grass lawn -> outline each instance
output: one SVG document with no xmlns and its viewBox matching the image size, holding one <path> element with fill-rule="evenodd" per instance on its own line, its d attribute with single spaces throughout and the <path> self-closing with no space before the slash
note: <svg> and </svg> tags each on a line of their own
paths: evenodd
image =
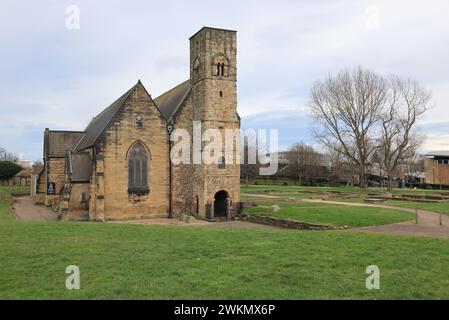
<svg viewBox="0 0 449 320">
<path fill-rule="evenodd" d="M 30 187 L 18 186 L 0 186 L 0 194 L 1 192 L 10 193 L 23 193 L 30 192 Z"/>
<path fill-rule="evenodd" d="M 257 193 L 261 192 L 265 193 L 264 190 L 284 191 L 297 192 L 311 191 L 318 192 L 331 192 L 354 193 L 358 194 L 377 193 L 384 193 L 405 194 L 409 193 L 414 194 L 420 194 L 424 195 L 435 194 L 449 194 L 449 191 L 439 190 L 411 189 L 393 189 L 390 193 L 387 189 L 383 188 L 372 187 L 364 189 L 361 189 L 357 187 L 343 186 L 345 187 L 319 187 L 297 186 L 261 185 L 249 185 L 248 187 L 242 186 L 241 188 L 241 192 L 244 193 L 248 192 Z"/>
<path fill-rule="evenodd" d="M 296 220 L 313 223 L 330 224 L 337 226 L 342 226 L 357 227 L 375 225 L 381 225 L 410 220 L 414 219 L 414 215 L 410 213 L 394 210 L 380 208 L 366 207 L 353 207 L 338 205 L 302 202 L 294 203 L 269 201 L 260 203 L 258 207 L 248 208 L 244 211 L 250 214 L 254 213 L 276 217 Z M 273 212 L 270 206 L 274 204 L 279 205 L 281 209 L 277 212 Z"/>
<path fill-rule="evenodd" d="M 0 299 L 193 299 L 378 299 L 400 299 L 449 298 L 449 240 L 341 232 L 313 232 L 271 229 L 239 229 L 190 227 L 126 225 L 102 223 L 46 222 L 16 222 L 8 206 L 3 200 L 0 204 Z M 378 265 L 381 273 L 381 290 L 369 290 L 365 289 L 366 267 L 373 264 Z M 81 290 L 65 290 L 66 267 L 73 264 L 80 267 Z"/>
<path fill-rule="evenodd" d="M 432 203 L 422 202 L 407 201 L 395 200 L 389 200 L 385 203 L 388 205 L 403 207 L 408 208 L 417 208 L 421 210 L 425 210 L 444 214 L 449 215 L 449 203 L 447 202 Z"/>
</svg>

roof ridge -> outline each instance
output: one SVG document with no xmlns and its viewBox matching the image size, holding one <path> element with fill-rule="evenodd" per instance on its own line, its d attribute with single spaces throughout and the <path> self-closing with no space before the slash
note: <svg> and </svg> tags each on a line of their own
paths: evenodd
<svg viewBox="0 0 449 320">
<path fill-rule="evenodd" d="M 139 79 L 139 82 L 132 87 L 118 98 L 107 107 L 104 109 L 98 114 L 92 118 L 92 120 L 97 118 L 105 112 L 105 111 L 111 107 L 117 102 L 132 91 L 139 83 L 140 81 Z"/>
<path fill-rule="evenodd" d="M 85 132 L 78 142 L 73 150 L 76 151 L 80 151 L 92 146 L 97 140 L 108 126 L 114 117 L 124 104 L 127 100 L 131 94 L 141 82 L 140 83 L 140 79 L 138 82 L 106 108 L 90 121 L 84 132 Z M 90 131 L 94 134 L 88 138 L 91 141 L 84 142 Z M 104 123 L 100 122 L 104 119 Z M 100 123 L 96 124 L 97 120 Z"/>
</svg>

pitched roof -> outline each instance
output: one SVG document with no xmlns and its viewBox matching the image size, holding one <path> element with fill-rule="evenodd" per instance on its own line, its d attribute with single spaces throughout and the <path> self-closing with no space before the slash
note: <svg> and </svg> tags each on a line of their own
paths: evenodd
<svg viewBox="0 0 449 320">
<path fill-rule="evenodd" d="M 108 107 L 95 117 L 93 118 L 86 128 L 85 133 L 76 146 L 74 151 L 80 151 L 85 149 L 94 145 L 97 140 L 109 124 L 113 118 L 120 109 L 134 89 L 140 84 L 140 79 L 139 82 L 135 85 L 119 98 Z"/>
<path fill-rule="evenodd" d="M 15 175 L 15 177 L 24 178 L 30 178 L 32 173 L 32 169 L 28 168 L 25 168 Z"/>
<path fill-rule="evenodd" d="M 79 153 L 69 153 L 69 160 L 68 173 L 70 173 L 70 180 L 73 182 L 89 182 L 90 178 L 92 167 L 91 157 L 89 153 L 83 152 Z"/>
<path fill-rule="evenodd" d="M 184 101 L 188 95 L 191 89 L 191 84 L 189 79 L 166 92 L 155 99 L 154 100 L 156 105 L 162 114 L 165 120 L 168 121 L 175 115 L 180 106 Z"/>
<path fill-rule="evenodd" d="M 80 139 L 85 133 L 81 131 L 60 131 L 46 130 L 44 136 L 44 155 L 47 157 L 65 157 L 67 151 L 73 149 Z"/>
</svg>

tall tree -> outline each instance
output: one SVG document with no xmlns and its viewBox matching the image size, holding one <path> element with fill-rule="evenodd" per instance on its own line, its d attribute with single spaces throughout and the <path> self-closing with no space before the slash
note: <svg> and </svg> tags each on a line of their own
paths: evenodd
<svg viewBox="0 0 449 320">
<path fill-rule="evenodd" d="M 316 81 L 312 88 L 310 99 L 310 108 L 314 121 L 312 132 L 316 139 L 329 149 L 339 152 L 358 167 L 359 187 L 366 188 L 366 171 L 370 157 L 376 148 L 376 134 L 379 130 L 376 126 L 380 119 L 388 93 L 386 80 L 371 71 L 359 67 L 351 71 L 347 70 L 340 72 L 335 76 L 329 76 L 325 81 Z"/>
<path fill-rule="evenodd" d="M 403 80 L 395 76 L 389 79 L 389 88 L 388 101 L 385 109 L 381 116 L 381 135 L 379 141 L 379 153 L 382 165 L 388 178 L 388 190 L 392 189 L 392 183 L 394 176 L 398 171 L 399 166 L 408 158 L 413 156 L 421 144 L 423 140 L 422 136 L 414 130 L 417 120 L 424 114 L 428 107 L 431 96 L 430 92 L 421 87 L 416 81 L 410 80 Z"/>
</svg>

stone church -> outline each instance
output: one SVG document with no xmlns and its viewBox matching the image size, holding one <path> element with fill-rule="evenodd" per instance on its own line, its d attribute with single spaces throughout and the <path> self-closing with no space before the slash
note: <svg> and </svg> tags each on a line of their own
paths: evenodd
<svg viewBox="0 0 449 320">
<path fill-rule="evenodd" d="M 240 168 L 238 162 L 226 163 L 224 157 L 218 164 L 175 164 L 169 159 L 174 143 L 170 139 L 170 133 L 177 128 L 187 129 L 192 137 L 192 122 L 200 122 L 202 130 L 217 128 L 223 136 L 226 129 L 240 129 L 240 119 L 237 112 L 236 63 L 236 31 L 204 27 L 190 38 L 190 79 L 154 99 L 140 81 L 94 118 L 83 131 L 60 131 L 44 129 L 44 167 L 37 178 L 35 194 L 36 201 L 52 207 L 65 219 L 98 221 L 160 217 L 176 217 L 182 214 L 192 214 L 203 219 L 229 219 L 238 214 L 240 206 Z M 236 160 L 239 153 L 238 138 L 233 149 Z"/>
</svg>

